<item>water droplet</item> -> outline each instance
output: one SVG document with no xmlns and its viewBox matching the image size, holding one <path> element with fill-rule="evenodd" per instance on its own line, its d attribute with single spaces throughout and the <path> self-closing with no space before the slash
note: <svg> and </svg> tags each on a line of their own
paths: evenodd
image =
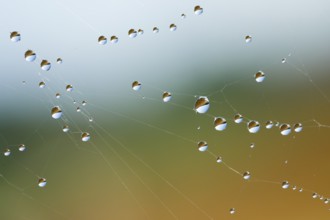
<svg viewBox="0 0 330 220">
<path fill-rule="evenodd" d="M 36 57 L 36 53 L 35 52 L 31 50 L 27 50 L 24 55 L 26 61 L 31 62 L 35 61 Z"/>
<path fill-rule="evenodd" d="M 46 179 L 44 178 L 40 178 L 38 181 L 38 186 L 41 187 L 45 187 L 47 183 Z"/>
<path fill-rule="evenodd" d="M 285 136 L 290 134 L 291 132 L 291 126 L 288 124 L 281 124 L 279 130 L 280 128 L 280 133 Z"/>
<path fill-rule="evenodd" d="M 15 31 L 13 32 L 11 32 L 10 35 L 10 40 L 13 42 L 19 42 L 21 40 L 21 36 L 19 32 Z"/>
<path fill-rule="evenodd" d="M 86 142 L 90 140 L 90 134 L 86 132 L 84 132 L 83 134 L 82 132 L 81 139 L 83 142 Z"/>
<path fill-rule="evenodd" d="M 98 42 L 100 45 L 105 45 L 107 42 L 107 38 L 104 36 L 100 36 L 99 35 Z"/>
<path fill-rule="evenodd" d="M 240 114 L 236 114 L 234 117 L 234 122 L 238 124 L 242 122 L 243 122 L 243 116 Z"/>
<path fill-rule="evenodd" d="M 250 147 L 252 150 L 255 146 L 255 144 L 253 143 L 252 144 L 251 142 Z"/>
<path fill-rule="evenodd" d="M 66 91 L 71 92 L 73 91 L 73 86 L 69 84 L 69 85 L 66 86 Z"/>
<path fill-rule="evenodd" d="M 265 76 L 264 72 L 260 71 L 259 71 L 255 74 L 255 78 L 256 82 L 258 82 L 259 83 L 264 81 L 265 77 Z"/>
<path fill-rule="evenodd" d="M 210 106 L 210 104 L 209 99 L 205 96 L 200 96 L 195 103 L 194 110 L 195 108 L 195 111 L 201 114 L 206 113 L 208 110 Z"/>
<path fill-rule="evenodd" d="M 3 154 L 5 155 L 3 156 L 10 156 L 11 152 L 11 150 L 7 148 L 7 150 L 6 148 Z"/>
<path fill-rule="evenodd" d="M 301 188 L 300 187 L 299 192 L 303 192 L 303 188 Z"/>
<path fill-rule="evenodd" d="M 302 131 L 303 129 L 303 127 L 301 123 L 298 123 L 294 125 L 294 131 L 298 133 Z"/>
<path fill-rule="evenodd" d="M 132 84 L 132 89 L 136 91 L 139 91 L 140 90 L 142 85 L 141 84 L 140 82 L 136 81 L 135 80 Z"/>
<path fill-rule="evenodd" d="M 317 193 L 313 193 L 312 196 L 313 199 L 315 199 L 319 196 L 318 195 Z"/>
<path fill-rule="evenodd" d="M 62 111 L 59 106 L 56 106 L 52 108 L 51 113 L 52 118 L 57 119 L 59 119 L 62 115 Z"/>
<path fill-rule="evenodd" d="M 153 28 L 153 33 L 159 33 L 159 29 L 156 27 Z"/>
<path fill-rule="evenodd" d="M 266 127 L 267 129 L 271 129 L 273 126 L 274 125 L 272 121 L 267 121 L 266 123 Z"/>
<path fill-rule="evenodd" d="M 46 84 L 44 83 L 46 82 L 39 82 L 39 88 L 44 88 Z"/>
<path fill-rule="evenodd" d="M 214 119 L 214 124 L 215 130 L 221 131 L 225 130 L 227 126 L 227 122 L 225 118 L 219 117 L 218 117 Z"/>
<path fill-rule="evenodd" d="M 251 43 L 252 41 L 252 36 L 248 35 L 246 36 L 245 37 L 245 42 L 247 43 Z"/>
<path fill-rule="evenodd" d="M 50 62 L 46 60 L 42 60 L 40 64 L 41 69 L 45 71 L 49 71 L 51 67 L 51 63 Z"/>
<path fill-rule="evenodd" d="M 144 33 L 145 32 L 141 29 L 138 29 L 138 35 L 143 35 Z"/>
<path fill-rule="evenodd" d="M 181 18 L 184 19 L 186 18 L 186 16 L 183 12 L 183 14 L 181 14 Z"/>
<path fill-rule="evenodd" d="M 201 8 L 198 4 L 196 7 L 195 5 L 194 12 L 196 15 L 201 15 L 203 12 L 203 8 Z"/>
<path fill-rule="evenodd" d="M 82 105 L 85 106 L 86 106 L 87 102 L 86 101 L 82 101 Z"/>
<path fill-rule="evenodd" d="M 293 186 L 292 189 L 293 190 L 295 191 L 297 188 L 296 186 Z"/>
<path fill-rule="evenodd" d="M 217 163 L 221 163 L 222 162 L 222 158 L 220 156 L 218 157 L 217 157 L 216 161 Z"/>
<path fill-rule="evenodd" d="M 175 24 L 171 24 L 170 27 L 169 25 L 170 31 L 176 31 L 177 27 Z"/>
<path fill-rule="evenodd" d="M 324 198 L 324 203 L 327 204 L 329 203 L 329 199 L 327 197 L 325 200 Z"/>
<path fill-rule="evenodd" d="M 69 131 L 69 126 L 68 125 L 64 125 L 62 129 L 62 131 L 66 133 L 67 132 Z"/>
<path fill-rule="evenodd" d="M 58 100 L 61 96 L 60 93 L 56 93 L 55 96 Z"/>
<path fill-rule="evenodd" d="M 135 38 L 137 36 L 137 32 L 133 29 L 130 29 L 128 32 L 128 36 L 131 38 Z"/>
<path fill-rule="evenodd" d="M 235 214 L 236 211 L 235 208 L 231 208 L 229 211 L 230 214 Z"/>
<path fill-rule="evenodd" d="M 202 152 L 206 151 L 208 147 L 208 145 L 206 141 L 200 141 L 198 144 L 198 150 Z"/>
<path fill-rule="evenodd" d="M 117 36 L 111 36 L 110 39 L 110 43 L 114 43 L 112 44 L 118 43 L 119 40 Z"/>
<path fill-rule="evenodd" d="M 76 110 L 77 112 L 81 112 L 81 111 L 80 107 L 77 107 Z"/>
<path fill-rule="evenodd" d="M 26 146 L 24 144 L 20 144 L 18 148 L 19 151 L 22 152 L 26 150 Z"/>
<path fill-rule="evenodd" d="M 249 171 L 247 171 L 243 174 L 243 178 L 246 180 L 249 180 L 251 177 L 251 175 Z"/>
<path fill-rule="evenodd" d="M 286 59 L 284 57 L 281 61 L 282 64 L 286 63 Z"/>
<path fill-rule="evenodd" d="M 282 181 L 282 188 L 284 189 L 288 189 L 290 185 L 288 181 L 284 181 L 283 183 Z"/>
<path fill-rule="evenodd" d="M 248 131 L 251 133 L 257 133 L 260 129 L 260 125 L 258 121 L 256 121 L 252 120 L 254 121 L 249 121 L 247 125 Z"/>
<path fill-rule="evenodd" d="M 63 62 L 64 61 L 60 58 L 57 58 L 57 62 L 56 60 L 57 64 L 62 64 Z"/>
<path fill-rule="evenodd" d="M 172 96 L 170 92 L 164 92 L 162 96 L 163 102 L 169 102 L 171 100 Z"/>
<path fill-rule="evenodd" d="M 89 122 L 93 122 L 93 118 L 89 118 Z"/>
</svg>

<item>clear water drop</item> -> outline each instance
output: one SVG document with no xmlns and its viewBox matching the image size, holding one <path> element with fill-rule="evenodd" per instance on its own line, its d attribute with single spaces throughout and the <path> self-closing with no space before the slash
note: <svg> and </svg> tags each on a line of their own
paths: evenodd
<svg viewBox="0 0 330 220">
<path fill-rule="evenodd" d="M 214 126 L 215 130 L 220 131 L 221 131 L 225 130 L 227 126 L 227 122 L 225 118 L 221 117 L 216 117 L 214 120 Z"/>
<path fill-rule="evenodd" d="M 5 148 L 3 155 L 4 153 L 4 156 L 8 157 L 9 155 L 10 157 L 11 151 L 8 147 L 6 150 Z"/>
<path fill-rule="evenodd" d="M 18 150 L 21 152 L 25 151 L 26 150 L 26 146 L 23 144 L 21 144 L 18 146 Z"/>
<path fill-rule="evenodd" d="M 49 71 L 51 67 L 51 63 L 50 62 L 46 60 L 42 60 L 40 64 L 40 68 L 45 71 Z"/>
<path fill-rule="evenodd" d="M 36 53 L 35 52 L 31 50 L 27 50 L 24 55 L 26 61 L 31 62 L 35 61 L 36 57 Z"/>
<path fill-rule="evenodd" d="M 163 103 L 164 101 L 165 103 L 170 101 L 172 97 L 171 93 L 169 92 L 167 92 L 165 91 L 162 96 Z"/>
<path fill-rule="evenodd" d="M 222 159 L 219 155 L 216 160 L 217 163 L 222 163 Z"/>
<path fill-rule="evenodd" d="M 58 63 L 56 64 L 62 64 L 63 62 L 64 61 L 60 58 L 57 58 L 56 62 Z"/>
<path fill-rule="evenodd" d="M 234 122 L 238 124 L 242 122 L 243 122 L 243 116 L 241 114 L 237 113 L 234 117 Z"/>
<path fill-rule="evenodd" d="M 110 39 L 110 43 L 114 44 L 118 43 L 119 40 L 117 36 L 111 36 Z"/>
<path fill-rule="evenodd" d="M 175 24 L 171 24 L 169 27 L 170 31 L 176 31 L 177 27 Z"/>
<path fill-rule="evenodd" d="M 136 91 L 139 91 L 141 88 L 142 84 L 140 82 L 136 81 L 135 80 L 132 84 L 132 89 Z"/>
<path fill-rule="evenodd" d="M 266 122 L 266 129 L 270 129 L 274 126 L 273 122 L 269 120 L 269 121 Z"/>
<path fill-rule="evenodd" d="M 144 34 L 144 30 L 140 29 L 138 29 L 138 35 L 143 35 Z"/>
<path fill-rule="evenodd" d="M 137 36 L 137 32 L 133 29 L 130 29 L 128 32 L 128 36 L 131 38 L 135 38 Z"/>
<path fill-rule="evenodd" d="M 87 104 L 87 102 L 86 101 L 82 101 L 82 106 L 86 106 Z"/>
<path fill-rule="evenodd" d="M 258 121 L 257 121 L 251 120 L 253 121 L 249 121 L 247 124 L 248 131 L 251 133 L 257 133 L 260 129 L 260 125 Z"/>
<path fill-rule="evenodd" d="M 263 71 L 259 71 L 255 74 L 255 78 L 256 82 L 260 83 L 264 81 L 265 77 L 265 73 Z"/>
<path fill-rule="evenodd" d="M 201 152 L 205 152 L 207 150 L 208 146 L 207 142 L 205 141 L 200 141 L 198 144 L 198 150 Z"/>
<path fill-rule="evenodd" d="M 186 18 L 186 16 L 183 12 L 183 14 L 181 14 L 181 18 L 184 19 Z"/>
<path fill-rule="evenodd" d="M 13 42 L 19 42 L 21 40 L 21 36 L 19 32 L 15 31 L 13 32 L 11 32 L 10 35 L 10 40 Z"/>
<path fill-rule="evenodd" d="M 230 214 L 235 214 L 236 211 L 235 208 L 231 208 L 229 211 Z"/>
<path fill-rule="evenodd" d="M 62 129 L 63 132 L 67 133 L 69 130 L 69 126 L 68 125 L 64 125 Z"/>
<path fill-rule="evenodd" d="M 298 133 L 302 131 L 303 129 L 303 125 L 300 123 L 298 123 L 294 125 L 293 128 L 296 133 Z"/>
<path fill-rule="evenodd" d="M 69 85 L 66 86 L 66 91 L 71 92 L 73 91 L 73 86 L 69 84 Z"/>
<path fill-rule="evenodd" d="M 201 96 L 196 100 L 194 108 L 196 112 L 197 112 L 201 114 L 203 114 L 207 112 L 210 106 L 210 104 L 209 99 L 205 96 Z"/>
<path fill-rule="evenodd" d="M 248 35 L 246 36 L 245 37 L 245 42 L 247 43 L 251 43 L 252 41 L 252 36 Z"/>
<path fill-rule="evenodd" d="M 158 27 L 154 27 L 153 29 L 153 33 L 156 33 L 154 34 L 159 33 L 159 28 Z"/>
<path fill-rule="evenodd" d="M 249 171 L 247 171 L 243 173 L 243 177 L 245 180 L 249 180 L 251 177 L 251 175 Z"/>
<path fill-rule="evenodd" d="M 46 186 L 47 182 L 45 178 L 39 178 L 38 182 L 38 186 L 41 187 L 41 188 Z"/>
<path fill-rule="evenodd" d="M 58 100 L 61 96 L 60 93 L 56 93 L 55 96 Z"/>
<path fill-rule="evenodd" d="M 280 133 L 284 136 L 289 135 L 291 132 L 291 126 L 288 124 L 282 124 L 281 126 L 280 124 L 279 130 L 280 128 Z"/>
<path fill-rule="evenodd" d="M 46 86 L 45 82 L 41 81 L 43 82 L 39 82 L 39 88 L 44 88 Z"/>
<path fill-rule="evenodd" d="M 284 181 L 283 183 L 282 181 L 282 188 L 284 189 L 288 189 L 290 185 L 288 181 Z"/>
<path fill-rule="evenodd" d="M 198 5 L 194 7 L 194 13 L 197 15 L 201 15 L 203 12 L 203 8 L 202 8 Z"/>
<path fill-rule="evenodd" d="M 83 142 L 86 142 L 90 140 L 90 134 L 86 132 L 84 132 L 83 134 L 82 132 L 81 139 Z"/>
<path fill-rule="evenodd" d="M 317 193 L 313 193 L 312 196 L 313 199 L 315 199 L 319 196 L 318 195 Z"/>
<path fill-rule="evenodd" d="M 62 114 L 62 111 L 60 107 L 58 106 L 56 106 L 52 108 L 51 113 L 52 118 L 57 119 L 61 118 Z"/>
<path fill-rule="evenodd" d="M 103 36 L 99 36 L 98 41 L 99 44 L 101 45 L 105 45 L 107 42 L 107 38 L 106 37 L 102 35 Z"/>
</svg>

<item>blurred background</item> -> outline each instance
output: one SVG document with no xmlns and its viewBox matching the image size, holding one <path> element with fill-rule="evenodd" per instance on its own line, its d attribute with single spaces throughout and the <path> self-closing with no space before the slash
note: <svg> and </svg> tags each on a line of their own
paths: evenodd
<svg viewBox="0 0 330 220">
<path fill-rule="evenodd" d="M 323 201 L 330 195 L 329 160 L 330 109 L 329 70 L 330 4 L 327 0 L 307 1 L 292 0 L 288 1 L 174 1 L 128 0 L 118 1 L 34 0 L 28 1 L 14 0 L 1 5 L 0 16 L 1 79 L 0 136 L 1 150 L 11 149 L 11 156 L 0 156 L 0 219 L 12 220 L 67 219 L 138 219 L 329 219 L 330 206 Z M 268 121 L 292 124 L 303 123 L 303 132 L 282 136 L 277 126 L 267 131 L 264 124 Z M 220 156 L 230 166 L 241 173 L 249 171 L 252 178 L 248 181 L 216 160 L 212 154 L 197 151 L 197 143 L 202 140 L 207 141 L 210 152 Z M 198 96 L 207 96 L 211 102 L 208 114 L 198 114 L 192 109 Z M 250 118 L 261 123 L 261 130 L 254 135 L 248 132 L 245 124 Z M 216 116 L 225 117 L 228 123 L 225 131 L 215 131 L 213 121 Z M 119 37 L 118 43 L 101 45 L 97 41 L 100 35 Z M 61 106 L 63 117 L 57 121 L 52 118 L 50 112 L 54 106 Z M 24 54 L 29 48 L 37 54 L 36 62 L 25 62 Z M 130 39 L 127 31 L 132 28 L 144 30 L 144 34 Z M 254 75 L 260 69 L 266 74 L 265 80 L 261 83 L 255 82 Z M 40 70 L 40 63 L 44 58 L 53 65 L 49 71 Z M 161 98 L 164 91 L 172 92 L 172 101 L 164 104 Z M 21 41 L 12 43 L 9 37 L 14 30 L 21 34 Z M 233 118 L 237 112 L 245 117 L 244 123 L 235 125 Z M 132 90 L 131 85 L 137 79 L 142 85 L 140 92 Z M 81 142 L 81 132 L 90 132 L 90 142 Z M 48 184 L 43 188 L 38 187 L 38 178 L 46 178 Z M 201 15 L 193 14 L 196 4 L 204 9 Z M 291 187 L 285 190 L 281 188 L 282 181 L 289 181 Z M 18 144 L 26 144 L 27 150 L 19 153 Z M 292 190 L 293 185 L 305 189 L 302 193 Z M 61 128 L 65 125 L 70 125 L 70 132 L 64 133 Z M 69 83 L 74 89 L 71 93 L 64 90 Z M 177 26 L 176 32 L 168 30 L 171 23 Z M 252 36 L 252 43 L 244 42 L 247 35 Z M 159 34 L 151 32 L 154 27 L 159 27 Z M 37 85 L 42 81 L 47 85 L 42 89 Z M 56 58 L 62 58 L 63 64 L 56 64 Z M 313 191 L 320 196 L 316 199 L 311 198 Z M 62 98 L 56 99 L 55 93 L 60 93 Z M 235 208 L 235 215 L 228 211 Z M 75 111 L 78 106 L 82 112 Z M 82 101 L 88 104 L 82 107 Z"/>
</svg>

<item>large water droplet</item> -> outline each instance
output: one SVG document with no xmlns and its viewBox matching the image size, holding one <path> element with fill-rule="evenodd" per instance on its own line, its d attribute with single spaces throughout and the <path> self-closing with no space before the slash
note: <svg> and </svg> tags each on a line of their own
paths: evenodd
<svg viewBox="0 0 330 220">
<path fill-rule="evenodd" d="M 46 60 L 42 60 L 40 64 L 41 69 L 45 71 L 49 71 L 51 67 L 51 63 L 50 62 Z"/>
<path fill-rule="evenodd" d="M 260 129 L 260 125 L 258 121 L 256 121 L 252 120 L 254 121 L 249 121 L 247 125 L 248 131 L 251 133 L 257 133 Z"/>
<path fill-rule="evenodd" d="M 175 24 L 171 24 L 170 27 L 169 25 L 170 31 L 176 31 L 177 27 Z"/>
<path fill-rule="evenodd" d="M 172 96 L 170 92 L 164 92 L 162 96 L 163 102 L 169 102 L 171 100 Z"/>
<path fill-rule="evenodd" d="M 240 114 L 236 114 L 234 117 L 234 122 L 238 124 L 242 122 L 243 120 L 243 116 Z"/>
<path fill-rule="evenodd" d="M 302 131 L 303 129 L 303 127 L 301 123 L 298 123 L 294 125 L 294 131 L 298 133 Z"/>
<path fill-rule="evenodd" d="M 111 36 L 110 41 L 110 42 L 114 44 L 117 43 L 118 43 L 119 40 L 117 36 Z"/>
<path fill-rule="evenodd" d="M 47 182 L 45 178 L 40 178 L 38 181 L 38 186 L 41 187 L 41 188 L 46 186 Z"/>
<path fill-rule="evenodd" d="M 258 82 L 259 83 L 264 81 L 265 77 L 265 73 L 263 71 L 259 71 L 255 74 L 255 78 L 256 82 Z"/>
<path fill-rule="evenodd" d="M 98 42 L 100 45 L 105 45 L 107 42 L 107 38 L 104 36 L 100 36 L 99 35 Z"/>
<path fill-rule="evenodd" d="M 26 61 L 31 62 L 35 61 L 36 57 L 36 53 L 35 52 L 31 50 L 27 50 L 24 55 Z"/>
<path fill-rule="evenodd" d="M 130 29 L 128 32 L 128 36 L 131 38 L 135 38 L 137 36 L 137 32 L 133 29 Z"/>
<path fill-rule="evenodd" d="M 243 173 L 243 177 L 245 180 L 249 180 L 251 177 L 251 175 L 249 171 L 247 171 Z"/>
<path fill-rule="evenodd" d="M 285 136 L 290 134 L 291 132 L 291 126 L 288 124 L 281 124 L 279 130 L 280 128 L 280 133 Z"/>
<path fill-rule="evenodd" d="M 289 187 L 290 186 L 288 181 L 284 181 L 283 183 L 282 181 L 282 188 L 284 189 L 288 189 Z"/>
<path fill-rule="evenodd" d="M 61 118 L 62 114 L 62 111 L 60 107 L 58 106 L 56 106 L 52 108 L 51 113 L 52 118 L 57 119 Z"/>
<path fill-rule="evenodd" d="M 206 113 L 208 110 L 210 106 L 210 104 L 209 99 L 205 96 L 200 96 L 195 103 L 194 110 L 195 108 L 195 111 L 201 114 Z"/>
<path fill-rule="evenodd" d="M 136 81 L 135 80 L 132 84 L 132 89 L 136 91 L 139 91 L 140 90 L 142 85 L 141 84 L 140 82 Z"/>
<path fill-rule="evenodd" d="M 248 35 L 246 36 L 245 37 L 245 42 L 248 43 L 252 42 L 252 36 Z"/>
<path fill-rule="evenodd" d="M 216 130 L 221 131 L 225 130 L 227 126 L 227 122 L 225 118 L 220 117 L 216 117 L 218 118 L 215 118 L 214 122 L 214 126 Z"/>
<path fill-rule="evenodd" d="M 194 7 L 194 13 L 197 15 L 201 15 L 203 12 L 203 8 L 202 8 L 198 5 Z"/>
<path fill-rule="evenodd" d="M 21 36 L 19 32 L 15 31 L 13 32 L 11 32 L 10 35 L 10 40 L 13 42 L 19 42 L 21 40 Z"/>
<path fill-rule="evenodd" d="M 198 144 L 198 150 L 202 152 L 206 151 L 208 147 L 208 145 L 206 141 L 200 141 Z"/>
<path fill-rule="evenodd" d="M 90 140 L 90 134 L 86 132 L 84 132 L 83 134 L 82 132 L 81 139 L 83 142 L 86 142 Z"/>
</svg>

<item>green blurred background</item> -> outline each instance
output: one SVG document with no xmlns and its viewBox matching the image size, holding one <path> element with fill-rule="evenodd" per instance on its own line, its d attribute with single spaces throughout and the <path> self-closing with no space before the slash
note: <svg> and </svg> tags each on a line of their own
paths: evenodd
<svg viewBox="0 0 330 220">
<path fill-rule="evenodd" d="M 146 0 L 124 1 L 100 1 L 86 2 L 53 0 L 46 3 L 40 0 L 24 1 L 5 2 L 1 10 L 0 46 L 3 54 L 1 61 L 1 91 L 0 138 L 2 149 L 12 148 L 11 157 L 0 156 L 0 195 L 0 219 L 10 220 L 71 219 L 237 219 L 329 219 L 329 206 L 319 199 L 312 199 L 312 191 L 329 197 L 329 129 L 330 121 L 329 60 L 330 54 L 329 33 L 329 1 L 323 1 L 194 1 L 152 1 Z M 196 150 L 199 140 L 207 141 L 211 152 L 222 157 L 225 162 L 240 172 L 251 171 L 251 180 L 247 181 L 221 164 L 217 164 L 214 157 Z M 267 120 L 291 124 L 303 122 L 303 132 L 282 136 L 277 127 L 267 131 L 264 126 Z M 235 124 L 232 119 L 237 112 L 262 124 L 260 132 L 251 135 L 244 124 Z M 212 103 L 208 115 L 198 115 L 192 109 L 198 95 L 207 95 Z M 224 116 L 228 122 L 227 130 L 221 132 L 214 130 L 213 116 Z M 97 39 L 100 35 L 120 37 L 118 44 L 98 45 Z M 56 121 L 50 117 L 50 109 L 59 104 L 63 110 L 63 120 Z M 39 57 L 35 64 L 24 61 L 24 51 L 33 49 Z M 129 28 L 144 29 L 145 34 L 134 39 L 127 38 Z M 53 65 L 49 72 L 40 71 L 38 62 L 47 58 Z M 23 41 L 16 43 L 9 42 L 10 31 L 20 31 Z M 267 77 L 263 83 L 256 83 L 253 77 L 258 70 L 264 71 Z M 171 92 L 173 97 L 170 103 L 162 103 L 161 96 L 164 90 Z M 91 133 L 91 142 L 81 143 L 80 134 L 83 130 Z M 141 92 L 131 90 L 131 83 L 138 79 L 142 84 Z M 47 178 L 47 185 L 44 189 L 37 186 L 38 176 Z M 194 5 L 203 6 L 204 12 L 200 17 L 193 14 Z M 25 143 L 28 148 L 26 152 L 19 152 L 15 145 Z M 82 107 L 82 114 L 74 110 L 85 99 L 88 105 Z M 61 127 L 68 123 L 72 131 L 68 134 L 63 133 Z M 178 27 L 177 32 L 170 32 L 168 26 L 174 22 Z M 65 90 L 66 84 L 72 84 L 75 90 L 69 94 Z M 290 189 L 281 189 L 280 182 L 289 181 Z M 244 38 L 247 34 L 253 37 L 252 43 L 246 45 Z M 303 193 L 291 190 L 293 185 L 306 189 Z M 46 88 L 38 89 L 38 82 L 46 81 Z M 157 35 L 151 32 L 155 25 L 161 30 Z M 63 58 L 63 65 L 55 64 L 58 57 Z M 59 100 L 54 97 L 57 91 L 63 95 Z M 234 215 L 229 214 L 230 207 L 237 209 Z M 179 17 L 183 12 L 188 16 L 183 20 Z M 288 62 L 281 64 L 283 57 Z M 86 115 L 94 119 L 91 123 Z M 248 147 L 255 142 L 255 148 Z M 266 184 L 263 180 L 275 182 Z"/>
</svg>

